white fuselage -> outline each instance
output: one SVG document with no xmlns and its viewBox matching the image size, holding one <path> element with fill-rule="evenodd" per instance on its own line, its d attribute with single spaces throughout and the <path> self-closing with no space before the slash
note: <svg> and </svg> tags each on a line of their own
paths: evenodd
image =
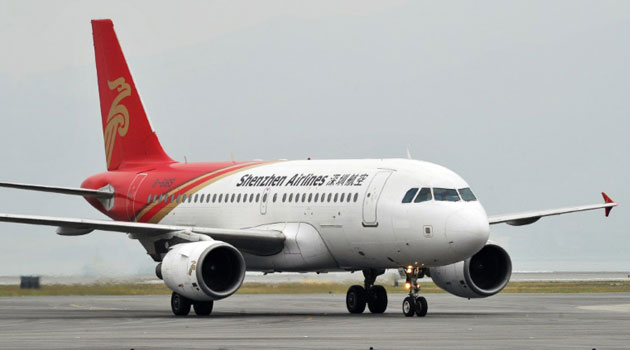
<svg viewBox="0 0 630 350">
<path fill-rule="evenodd" d="M 431 163 L 404 159 L 387 159 L 383 160 L 326 160 L 282 161 L 251 168 L 220 179 L 197 192 L 202 201 L 185 201 L 162 219 L 161 223 L 227 228 L 262 228 L 282 231 L 286 237 L 284 251 L 271 256 L 257 256 L 244 253 L 248 270 L 269 271 L 314 271 L 355 270 L 365 268 L 395 268 L 415 264 L 429 267 L 445 265 L 466 259 L 481 249 L 487 242 L 489 231 L 487 216 L 479 201 L 446 201 L 433 199 L 416 203 L 403 203 L 403 197 L 412 188 L 430 188 L 461 189 L 470 187 L 461 177 L 446 168 Z"/>
</svg>

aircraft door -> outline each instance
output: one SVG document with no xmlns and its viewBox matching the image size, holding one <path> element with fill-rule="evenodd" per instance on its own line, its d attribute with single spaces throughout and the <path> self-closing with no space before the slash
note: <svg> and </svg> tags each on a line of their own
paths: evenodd
<svg viewBox="0 0 630 350">
<path fill-rule="evenodd" d="M 136 211 L 140 209 L 144 202 L 142 201 L 140 202 L 135 198 L 140 187 L 140 186 L 146 178 L 147 174 L 145 173 L 138 173 L 130 184 L 129 189 L 127 195 L 127 213 L 129 220 L 134 220 L 135 215 Z"/>
<path fill-rule="evenodd" d="M 265 215 L 267 212 L 267 204 L 270 199 L 269 197 L 270 188 L 265 188 L 265 190 L 263 192 L 261 199 L 260 209 L 260 213 L 261 215 Z"/>
<path fill-rule="evenodd" d="M 377 204 L 383 188 L 387 180 L 391 174 L 391 171 L 380 171 L 374 175 L 368 187 L 364 196 L 363 207 L 363 226 L 369 226 L 374 227 L 378 226 L 377 209 Z"/>
</svg>

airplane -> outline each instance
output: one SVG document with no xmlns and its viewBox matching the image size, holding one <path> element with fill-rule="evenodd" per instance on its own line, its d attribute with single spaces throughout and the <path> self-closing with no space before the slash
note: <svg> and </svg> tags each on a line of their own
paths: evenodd
<svg viewBox="0 0 630 350">
<path fill-rule="evenodd" d="M 7 214 L 0 214 L 0 221 L 25 224 L 57 226 L 56 234 L 68 236 L 84 235 L 96 230 L 127 233 L 129 238 L 138 240 L 157 264 L 155 273 L 171 291 L 171 310 L 177 316 L 189 315 L 192 306 L 197 315 L 210 316 L 215 301 L 228 297 L 241 287 L 246 271 L 277 272 L 363 271 L 364 285 L 352 285 L 346 293 L 346 306 L 349 313 L 360 314 L 367 308 L 374 314 L 384 313 L 388 304 L 387 292 L 375 279 L 387 269 L 402 269 L 408 294 L 401 303 L 404 316 L 426 316 L 428 309 L 427 299 L 420 295 L 419 277 L 429 276 L 435 284 L 450 293 L 465 298 L 485 298 L 499 293 L 509 282 L 512 271 L 511 258 L 504 248 L 489 240 L 490 226 L 503 223 L 517 226 L 531 224 L 543 217 L 604 208 L 606 217 L 617 204 L 603 192 L 604 203 L 557 209 L 488 216 L 466 181 L 454 172 L 437 164 L 409 159 L 300 160 L 185 163 L 174 161 L 163 149 L 144 109 L 110 19 L 96 19 L 92 23 L 107 171 L 89 177 L 77 188 L 2 182 L 0 187 L 49 192 L 84 197 L 88 203 L 112 220 L 103 220 Z"/>
</svg>

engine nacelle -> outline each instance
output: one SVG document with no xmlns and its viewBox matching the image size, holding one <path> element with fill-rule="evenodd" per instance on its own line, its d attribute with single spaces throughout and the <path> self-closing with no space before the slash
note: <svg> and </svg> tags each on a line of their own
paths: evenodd
<svg viewBox="0 0 630 350">
<path fill-rule="evenodd" d="M 450 293 L 461 297 L 470 298 L 482 298 L 494 295 L 502 290 L 508 283 L 510 279 L 512 270 L 512 265 L 511 260 L 507 252 L 501 247 L 495 244 L 489 243 L 478 252 L 468 259 L 449 265 L 430 268 L 429 272 L 431 277 L 436 285 Z"/>
<path fill-rule="evenodd" d="M 160 269 L 163 279 L 168 288 L 190 299 L 197 301 L 203 301 L 218 300 L 229 296 L 236 292 L 242 284 L 246 270 L 245 261 L 241 253 L 233 246 L 224 242 L 212 240 L 178 244 L 174 245 L 164 257 Z"/>
</svg>

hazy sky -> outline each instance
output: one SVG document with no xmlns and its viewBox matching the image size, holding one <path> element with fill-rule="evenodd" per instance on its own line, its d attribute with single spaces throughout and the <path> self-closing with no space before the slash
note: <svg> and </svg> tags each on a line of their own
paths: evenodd
<svg viewBox="0 0 630 350">
<path fill-rule="evenodd" d="M 503 244 L 512 257 L 515 270 L 630 270 L 628 163 L 630 115 L 630 2 L 624 1 L 347 1 L 158 2 L 154 1 L 0 1 L 0 159 L 2 180 L 77 187 L 89 175 L 106 170 L 104 156 L 90 18 L 112 18 L 142 98 L 166 151 L 175 159 L 194 161 L 237 159 L 373 158 L 404 157 L 407 146 L 415 158 L 431 161 L 455 170 L 468 181 L 489 214 L 597 203 L 603 190 L 622 205 L 606 219 L 601 211 L 547 218 L 527 227 L 493 226 L 491 239 Z M 0 223 L 0 274 L 85 274 L 126 275 L 153 271 L 154 265 L 139 243 L 119 233 L 97 232 L 82 237 L 60 237 L 49 227 Z M 91 218 L 104 218 L 81 198 L 4 189 L 0 189 L 0 212 Z"/>
</svg>

